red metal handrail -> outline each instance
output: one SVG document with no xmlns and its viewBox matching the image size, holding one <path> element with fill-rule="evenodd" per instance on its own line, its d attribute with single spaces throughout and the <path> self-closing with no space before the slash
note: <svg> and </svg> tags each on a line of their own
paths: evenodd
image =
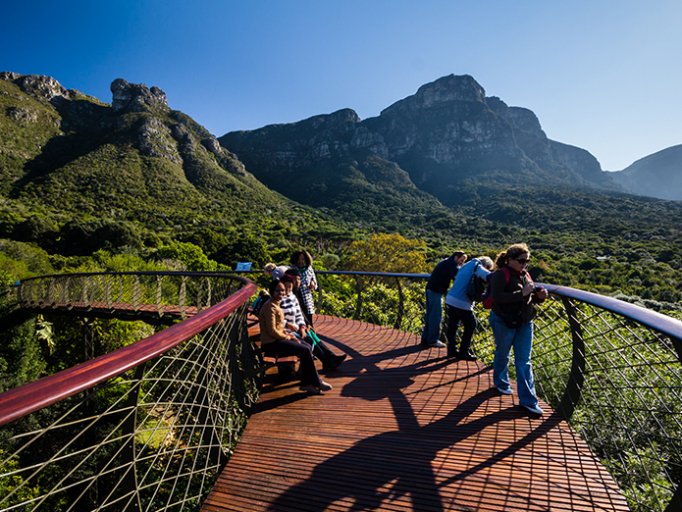
<svg viewBox="0 0 682 512">
<path fill-rule="evenodd" d="M 216 305 L 199 313 L 191 318 L 135 343 L 65 370 L 0 394 L 0 426 L 4 425 L 80 392 L 125 372 L 168 351 L 234 312 L 256 292 L 257 288 L 254 283 L 249 281 L 243 288 Z"/>
</svg>

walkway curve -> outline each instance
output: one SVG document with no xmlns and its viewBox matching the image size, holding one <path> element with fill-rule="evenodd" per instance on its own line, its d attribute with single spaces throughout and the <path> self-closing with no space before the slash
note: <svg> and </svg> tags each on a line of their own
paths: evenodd
<svg viewBox="0 0 682 512">
<path fill-rule="evenodd" d="M 427 511 L 464 510 L 630 510 L 614 481 L 582 439 L 544 403 L 547 413 L 541 418 L 528 417 L 518 405 L 516 396 L 500 396 L 492 387 L 492 370 L 477 362 L 452 362 L 439 349 L 419 350 L 417 336 L 392 329 L 344 319 L 320 316 L 316 321 L 316 330 L 331 346 L 350 355 L 342 367 L 325 377 L 335 388 L 324 396 L 305 397 L 295 382 L 267 385 L 233 454 L 203 506 L 204 511 L 239 511 L 404 510 Z"/>
</svg>

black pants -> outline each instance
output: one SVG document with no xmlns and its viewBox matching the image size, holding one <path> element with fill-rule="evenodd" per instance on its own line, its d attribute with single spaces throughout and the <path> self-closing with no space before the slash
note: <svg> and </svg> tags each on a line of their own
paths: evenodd
<svg viewBox="0 0 682 512">
<path fill-rule="evenodd" d="M 332 360 L 335 356 L 334 352 L 321 340 L 313 345 L 313 340 L 310 336 L 306 336 L 303 341 L 310 346 L 312 350 L 314 355 L 322 362 L 324 367 L 326 367 L 331 364 Z"/>
<path fill-rule="evenodd" d="M 459 352 L 463 354 L 467 353 L 470 348 L 471 342 L 476 325 L 476 319 L 473 311 L 458 308 L 448 305 L 448 318 L 446 336 L 448 343 L 448 354 L 455 354 L 457 346 L 455 336 L 460 321 L 463 326 L 463 330 Z"/>
<path fill-rule="evenodd" d="M 299 358 L 300 362 L 301 385 L 309 385 L 320 386 L 321 381 L 316 369 L 311 348 L 308 344 L 293 340 L 277 340 L 273 342 L 263 344 L 262 347 L 263 354 L 270 357 L 276 357 L 295 356 Z"/>
</svg>

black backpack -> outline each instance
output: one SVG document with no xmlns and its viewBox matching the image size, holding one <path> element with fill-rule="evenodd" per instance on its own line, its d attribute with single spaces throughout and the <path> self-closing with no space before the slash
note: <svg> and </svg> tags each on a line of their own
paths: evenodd
<svg viewBox="0 0 682 512">
<path fill-rule="evenodd" d="M 471 278 L 467 286 L 466 293 L 469 299 L 473 302 L 478 302 L 482 301 L 487 285 L 487 281 L 477 276 L 476 272 L 480 264 L 477 260 Z"/>
</svg>

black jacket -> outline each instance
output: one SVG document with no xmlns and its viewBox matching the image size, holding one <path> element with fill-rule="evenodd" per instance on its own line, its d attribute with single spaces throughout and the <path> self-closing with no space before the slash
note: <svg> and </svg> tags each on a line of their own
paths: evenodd
<svg viewBox="0 0 682 512">
<path fill-rule="evenodd" d="M 532 279 L 526 271 L 519 273 L 507 267 L 509 275 L 509 282 L 507 283 L 503 271 L 499 270 L 493 273 L 490 283 L 492 290 L 492 295 L 493 303 L 492 310 L 506 322 L 510 327 L 529 322 L 535 317 L 536 313 L 535 303 L 543 302 L 532 292 L 524 298 L 522 291 L 525 282 L 533 283 Z"/>
<path fill-rule="evenodd" d="M 452 281 L 457 273 L 458 269 L 457 263 L 453 255 L 442 260 L 436 265 L 427 282 L 426 289 L 430 290 L 436 293 L 445 294 L 448 290 Z"/>
</svg>

